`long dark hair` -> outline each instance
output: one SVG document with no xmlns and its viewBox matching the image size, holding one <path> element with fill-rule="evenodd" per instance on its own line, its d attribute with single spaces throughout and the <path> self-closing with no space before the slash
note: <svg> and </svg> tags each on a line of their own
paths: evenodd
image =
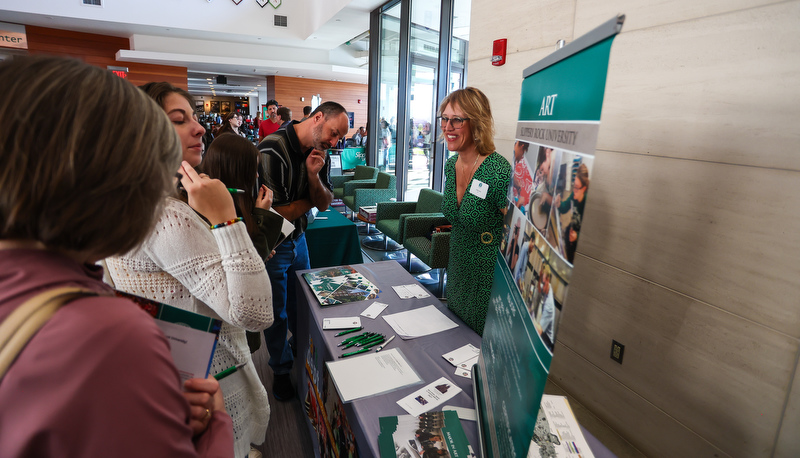
<svg viewBox="0 0 800 458">
<path fill-rule="evenodd" d="M 257 182 L 258 162 L 259 151 L 250 141 L 238 135 L 231 133 L 220 134 L 211 144 L 199 168 L 212 178 L 218 179 L 230 188 L 244 189 L 245 193 L 232 195 L 237 211 L 237 215 L 242 217 L 250 234 L 254 234 L 257 230 L 252 214 L 255 205 L 254 188 Z"/>
<path fill-rule="evenodd" d="M 220 135 L 226 133 L 232 133 L 242 135 L 241 130 L 237 131 L 231 126 L 230 121 L 233 118 L 241 115 L 237 112 L 231 112 L 227 115 L 226 115 L 223 121 L 222 126 L 219 130 L 218 134 Z"/>
</svg>

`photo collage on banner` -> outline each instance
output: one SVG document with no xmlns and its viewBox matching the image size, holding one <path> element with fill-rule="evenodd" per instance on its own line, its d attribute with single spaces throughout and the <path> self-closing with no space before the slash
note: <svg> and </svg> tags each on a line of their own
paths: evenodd
<svg viewBox="0 0 800 458">
<path fill-rule="evenodd" d="M 473 377 L 483 456 L 490 458 L 524 458 L 530 448 L 537 425 L 539 407 L 549 375 L 563 311 L 568 298 L 577 246 L 586 223 L 584 211 L 592 178 L 611 44 L 623 25 L 624 16 L 619 14 L 525 69 L 522 75 L 519 110 L 514 136 L 513 153 L 512 178 L 507 194 L 503 238 L 496 258 L 491 297 L 481 343 L 481 352 Z M 569 315 L 572 321 L 583 317 Z"/>
<path fill-rule="evenodd" d="M 507 235 L 500 248 L 536 329 L 544 344 L 552 354 L 558 320 L 567 291 L 587 198 L 594 156 L 555 148 L 519 139 L 514 144 L 513 174 L 508 196 L 509 201 L 505 217 L 504 228 Z"/>
</svg>

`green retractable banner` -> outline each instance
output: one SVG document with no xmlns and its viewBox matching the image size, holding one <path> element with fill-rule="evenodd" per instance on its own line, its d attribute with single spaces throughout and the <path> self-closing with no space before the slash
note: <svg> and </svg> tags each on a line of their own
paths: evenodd
<svg viewBox="0 0 800 458">
<path fill-rule="evenodd" d="M 621 14 L 525 70 L 523 78 L 514 152 L 513 178 L 508 193 L 508 204 L 505 217 L 505 237 L 497 256 L 492 293 L 478 365 L 473 371 L 476 406 L 478 410 L 483 457 L 510 458 L 527 456 L 552 358 L 558 323 L 567 295 L 574 258 L 590 186 L 611 45 L 624 20 Z M 532 456 L 539 456 L 537 450 L 532 450 Z"/>
</svg>

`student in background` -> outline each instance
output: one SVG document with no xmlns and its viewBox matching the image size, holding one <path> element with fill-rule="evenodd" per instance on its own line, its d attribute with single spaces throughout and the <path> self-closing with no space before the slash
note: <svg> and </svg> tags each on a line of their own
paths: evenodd
<svg viewBox="0 0 800 458">
<path fill-rule="evenodd" d="M 100 259 L 132 250 L 148 236 L 163 204 L 163 195 L 172 187 L 182 148 L 162 110 L 130 83 L 105 70 L 72 59 L 19 56 L 0 64 L 0 86 L 6 91 L 0 103 L 0 165 L 0 322 L 23 302 L 44 291 L 63 286 L 76 286 L 92 292 L 61 307 L 26 345 L 3 376 L 0 389 L 0 456 L 74 456 L 157 457 L 233 456 L 232 420 L 225 410 L 218 382 L 212 379 L 191 379 L 182 385 L 166 339 L 154 320 L 129 300 L 115 297 L 112 290 L 102 282 L 102 269 L 93 264 Z M 121 109 L 129 116 L 117 116 Z"/>
<path fill-rule="evenodd" d="M 269 117 L 261 122 L 258 133 L 259 142 L 272 133 L 273 133 L 279 129 L 281 124 L 277 116 L 277 112 L 279 105 L 277 101 L 272 99 L 267 102 L 267 112 Z"/>
<path fill-rule="evenodd" d="M 280 124 L 279 128 L 283 128 L 287 125 L 292 121 L 292 111 L 286 106 L 278 108 L 277 113 L 279 120 Z"/>
</svg>

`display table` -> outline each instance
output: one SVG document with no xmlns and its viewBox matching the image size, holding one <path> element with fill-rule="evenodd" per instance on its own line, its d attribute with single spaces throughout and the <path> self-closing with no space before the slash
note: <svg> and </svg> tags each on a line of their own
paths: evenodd
<svg viewBox="0 0 800 458">
<path fill-rule="evenodd" d="M 358 457 L 378 457 L 379 417 L 409 415 L 395 401 L 444 376 L 464 390 L 443 404 L 474 409 L 472 381 L 454 374 L 456 370 L 441 355 L 470 343 L 480 348 L 481 338 L 433 296 L 421 299 L 400 299 L 391 287 L 416 283 L 415 279 L 395 261 L 384 261 L 366 264 L 350 264 L 381 289 L 378 299 L 321 307 L 302 274 L 316 269 L 298 272 L 297 304 L 298 316 L 297 363 L 299 371 L 297 392 L 308 411 L 309 426 L 316 456 L 345 456 L 357 450 Z M 321 326 L 323 318 L 357 316 L 376 300 L 389 305 L 375 320 L 361 316 L 363 330 L 392 336 L 394 332 L 381 316 L 418 308 L 433 304 L 452 320 L 459 324 L 458 328 L 411 340 L 394 339 L 386 348 L 398 348 L 422 379 L 423 383 L 376 396 L 359 399 L 344 404 L 339 401 L 336 389 L 325 367 L 325 362 L 335 360 L 343 351 L 336 345 L 346 337 L 335 337 L 336 331 L 322 331 Z M 462 420 L 461 424 L 473 449 L 479 454 L 477 422 Z M 584 430 L 588 441 L 597 458 L 606 458 L 615 456 Z M 328 449 L 326 453 L 320 453 L 320 446 Z M 333 446 L 338 447 L 338 454 L 332 451 Z"/>
<path fill-rule="evenodd" d="M 350 303 L 322 308 L 301 274 L 308 271 L 298 272 L 298 341 L 297 364 L 303 364 L 298 382 L 298 395 L 305 404 L 324 412 L 321 420 L 317 414 L 309 420 L 315 450 L 338 442 L 340 452 L 356 446 L 360 457 L 378 457 L 379 416 L 408 415 L 395 401 L 444 376 L 464 390 L 444 404 L 474 409 L 471 380 L 454 375 L 455 368 L 442 358 L 442 354 L 470 343 L 479 347 L 481 338 L 433 296 L 422 299 L 400 299 L 391 287 L 416 283 L 413 277 L 395 261 L 384 261 L 369 264 L 351 265 L 382 290 L 377 301 L 390 305 L 381 315 L 396 313 L 433 304 L 452 320 L 459 324 L 457 328 L 429 336 L 405 341 L 397 337 L 386 348 L 399 348 L 422 379 L 423 383 L 381 395 L 356 400 L 343 405 L 339 400 L 332 382 L 328 378 L 324 363 L 338 358 L 342 350 L 336 345 L 345 338 L 333 336 L 339 331 L 321 331 L 322 318 L 360 315 L 374 300 Z M 364 330 L 381 333 L 391 337 L 394 333 L 390 326 L 380 317 L 373 319 L 361 317 Z M 477 426 L 475 422 L 462 421 L 468 439 L 477 451 Z M 318 430 L 324 428 L 331 428 L 323 435 Z"/>
<path fill-rule="evenodd" d="M 314 221 L 310 224 L 305 231 L 311 267 L 316 268 L 341 265 L 363 263 L 363 258 L 358 237 L 357 227 L 354 223 L 337 211 L 330 209 L 319 213 Z M 319 219 L 321 217 L 328 219 Z"/>
</svg>

